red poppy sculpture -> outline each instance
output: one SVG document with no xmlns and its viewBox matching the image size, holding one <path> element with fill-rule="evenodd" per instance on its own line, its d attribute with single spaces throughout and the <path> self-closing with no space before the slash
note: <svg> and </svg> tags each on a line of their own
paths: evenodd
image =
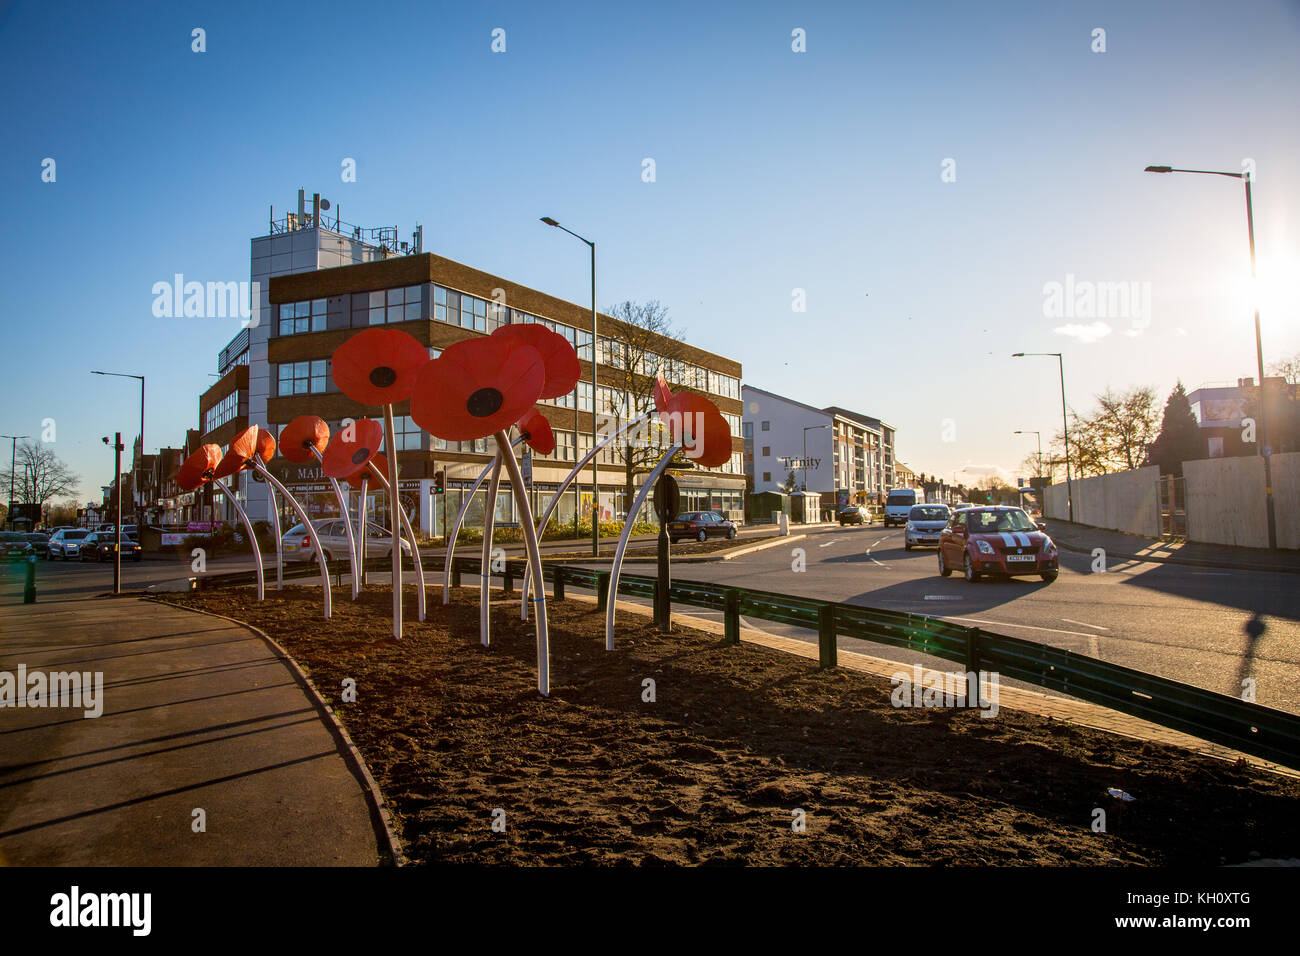
<svg viewBox="0 0 1300 956">
<path fill-rule="evenodd" d="M 412 398 L 424 370 L 432 363 L 427 348 L 412 336 L 399 330 L 371 328 L 352 336 L 337 348 L 332 356 L 331 371 L 334 382 L 347 397 L 366 405 L 382 406 L 384 415 L 384 432 L 388 449 L 393 450 L 396 446 L 392 405 Z M 400 524 L 395 519 L 392 523 L 393 634 L 399 639 L 402 634 L 402 557 Z M 391 486 L 390 496 L 396 512 L 401 511 L 397 498 L 399 464 L 397 454 L 392 454 L 387 479 Z"/>
<path fill-rule="evenodd" d="M 183 463 L 177 475 L 178 485 L 184 490 L 193 490 L 205 483 L 209 483 L 221 491 L 241 519 L 250 542 L 255 563 L 257 595 L 259 601 L 264 599 L 264 574 L 260 551 L 252 524 L 236 496 L 221 479 L 242 467 L 242 449 L 247 448 L 252 455 L 256 450 L 256 428 L 241 433 L 231 445 L 231 450 L 240 463 L 227 470 L 226 459 L 232 457 L 229 452 L 223 458 L 219 446 L 212 444 L 202 446 Z M 246 437 L 246 433 L 251 430 L 254 435 Z M 241 451 L 234 451 L 237 443 Z"/>
<path fill-rule="evenodd" d="M 728 461 L 732 453 L 730 428 L 714 403 L 701 395 L 684 392 L 673 394 L 662 377 L 658 375 L 654 389 L 654 399 L 658 415 L 670 433 L 670 447 L 651 471 L 628 510 L 628 517 L 618 543 L 610 570 L 609 600 L 606 604 L 606 649 L 612 651 L 617 589 L 623 556 L 630 536 L 634 516 L 639 513 L 655 484 L 679 451 L 703 467 L 717 467 Z"/>
<path fill-rule="evenodd" d="M 417 581 L 417 605 L 419 621 L 424 622 L 426 615 L 426 600 L 424 576 L 415 535 L 408 518 L 386 477 L 388 462 L 377 452 L 384 438 L 381 423 L 371 419 L 359 419 L 338 432 L 330 441 L 321 459 L 322 472 L 336 484 L 340 479 L 349 480 L 358 475 L 375 478 L 388 493 L 395 519 L 400 522 L 408 538 L 412 553 Z M 354 553 L 364 553 L 365 544 L 364 523 L 362 533 L 355 539 L 359 541 Z M 375 466 L 375 459 L 383 460 L 384 470 L 380 471 Z M 364 497 L 361 505 L 364 511 Z"/>
<path fill-rule="evenodd" d="M 282 455 L 288 460 L 299 463 L 322 460 L 322 453 L 330 441 L 329 425 L 316 415 L 298 415 L 282 429 L 280 444 Z M 361 587 L 360 560 L 356 540 L 352 531 L 351 516 L 348 501 L 337 479 L 327 474 L 343 519 L 348 541 L 348 553 L 351 570 L 351 592 L 353 601 L 357 599 Z"/>
<path fill-rule="evenodd" d="M 556 439 L 550 422 L 538 409 L 533 408 L 519 421 L 517 426 L 521 436 L 529 447 L 538 454 L 544 457 L 551 455 L 554 451 L 556 446 Z"/>
<path fill-rule="evenodd" d="M 542 578 L 537 532 L 526 495 L 519 493 L 525 485 L 506 429 L 526 415 L 545 391 L 558 388 L 561 395 L 575 386 L 576 355 L 563 336 L 556 336 L 563 349 L 551 338 L 523 332 L 497 334 L 456 342 L 421 370 L 411 402 L 411 414 L 416 423 L 433 435 L 449 440 L 472 440 L 494 435 L 498 446 L 498 461 L 494 465 L 494 479 L 489 488 L 484 537 L 485 552 L 490 548 L 494 490 L 499 476 L 500 463 L 504 463 L 516 493 L 533 579 L 540 583 Z M 544 588 L 535 589 L 538 689 L 543 695 L 549 695 L 549 649 Z M 488 639 L 488 604 L 482 599 L 480 615 L 481 640 Z M 490 565 L 485 561 L 481 569 L 481 594 L 485 593 Z M 524 336 L 530 336 L 543 347 L 531 344 Z"/>
</svg>

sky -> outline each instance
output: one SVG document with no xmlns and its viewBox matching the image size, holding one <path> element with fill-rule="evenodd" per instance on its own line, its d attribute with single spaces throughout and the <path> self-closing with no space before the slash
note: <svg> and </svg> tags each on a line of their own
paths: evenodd
<svg viewBox="0 0 1300 956">
<path fill-rule="evenodd" d="M 882 418 L 897 428 L 898 458 L 918 472 L 969 479 L 992 470 L 1012 481 L 1035 439 L 1014 430 L 1059 431 L 1062 411 L 1055 359 L 1011 359 L 1011 352 L 1063 352 L 1068 406 L 1085 414 L 1105 388 L 1196 386 L 1257 374 L 1243 184 L 1225 177 L 1143 173 L 1148 164 L 1238 172 L 1252 167 L 1264 363 L 1300 353 L 1300 56 L 1300 0 L 1217 2 L 767 3 L 41 3 L 0 1 L 4 197 L 0 202 L 0 279 L 8 290 L 0 433 L 53 436 L 53 450 L 80 475 L 83 503 L 111 478 L 112 458 L 100 438 L 120 429 L 128 446 L 139 430 L 138 384 L 89 374 L 96 368 L 147 376 L 146 449 L 181 444 L 239 319 L 154 318 L 152 286 L 182 272 L 187 281 L 248 281 L 250 238 L 266 234 L 269 206 L 281 217 L 301 188 L 324 195 L 347 222 L 411 231 L 423 224 L 424 249 L 581 304 L 589 301 L 589 256 L 583 244 L 537 221 L 549 215 L 598 244 L 598 305 L 659 299 L 689 343 L 741 361 L 744 382 L 817 406 L 838 405 Z M 1086 293 L 1118 282 L 1134 294 L 1119 315 L 1103 315 Z M 1052 283 L 1071 289 L 1070 308 L 1053 309 Z M 356 182 L 342 181 L 346 159 L 355 160 Z"/>
</svg>

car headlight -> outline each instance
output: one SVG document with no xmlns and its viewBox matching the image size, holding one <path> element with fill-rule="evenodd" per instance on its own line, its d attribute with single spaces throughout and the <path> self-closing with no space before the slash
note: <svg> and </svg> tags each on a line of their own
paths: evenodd
<svg viewBox="0 0 1300 956">
<path fill-rule="evenodd" d="M 907 532 L 912 532 L 916 531 L 915 526 L 909 522 L 906 527 Z"/>
<path fill-rule="evenodd" d="M 1049 555 L 1057 553 L 1057 549 L 1053 541 L 1048 537 L 1044 537 L 1042 548 L 1042 552 Z"/>
<path fill-rule="evenodd" d="M 977 539 L 976 543 L 978 551 L 982 554 L 992 555 L 995 554 L 994 549 L 990 543 L 982 539 Z"/>
</svg>

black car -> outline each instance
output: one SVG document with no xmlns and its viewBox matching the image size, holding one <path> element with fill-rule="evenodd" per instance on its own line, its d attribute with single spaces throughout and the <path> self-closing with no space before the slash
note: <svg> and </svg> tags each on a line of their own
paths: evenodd
<svg viewBox="0 0 1300 956">
<path fill-rule="evenodd" d="M 25 560 L 34 554 L 34 550 L 32 544 L 26 540 L 26 536 L 22 533 L 14 532 L 0 532 L 0 559 L 11 561 Z"/>
<path fill-rule="evenodd" d="M 102 561 L 112 560 L 116 543 L 116 534 L 111 532 L 98 532 L 88 535 L 81 543 L 79 559 L 83 561 L 87 560 Z M 123 558 L 129 557 L 135 561 L 139 561 L 141 557 L 139 544 L 124 534 L 121 539 L 121 551 Z"/>
<path fill-rule="evenodd" d="M 737 529 L 734 523 L 713 512 L 690 512 L 680 514 L 672 521 L 668 523 L 668 533 L 671 541 L 675 543 L 684 538 L 693 538 L 703 543 L 710 537 L 724 537 L 730 539 L 736 537 Z"/>
<path fill-rule="evenodd" d="M 840 507 L 836 515 L 838 522 L 841 526 L 848 524 L 864 524 L 869 523 L 869 517 L 861 506 L 853 505 L 848 505 Z"/>
<path fill-rule="evenodd" d="M 37 557 L 43 558 L 47 558 L 49 550 L 48 546 L 49 538 L 48 534 L 39 532 L 30 532 L 23 535 L 26 540 L 31 544 L 33 551 Z"/>
</svg>

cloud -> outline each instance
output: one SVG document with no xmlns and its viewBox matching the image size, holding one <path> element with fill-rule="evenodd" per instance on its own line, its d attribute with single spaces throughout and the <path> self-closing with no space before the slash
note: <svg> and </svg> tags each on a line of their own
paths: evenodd
<svg viewBox="0 0 1300 956">
<path fill-rule="evenodd" d="M 1098 341 L 1111 333 L 1112 329 L 1106 322 L 1096 321 L 1086 325 L 1073 323 L 1057 327 L 1053 329 L 1055 333 L 1078 339 L 1082 344 L 1088 344 Z"/>
</svg>

